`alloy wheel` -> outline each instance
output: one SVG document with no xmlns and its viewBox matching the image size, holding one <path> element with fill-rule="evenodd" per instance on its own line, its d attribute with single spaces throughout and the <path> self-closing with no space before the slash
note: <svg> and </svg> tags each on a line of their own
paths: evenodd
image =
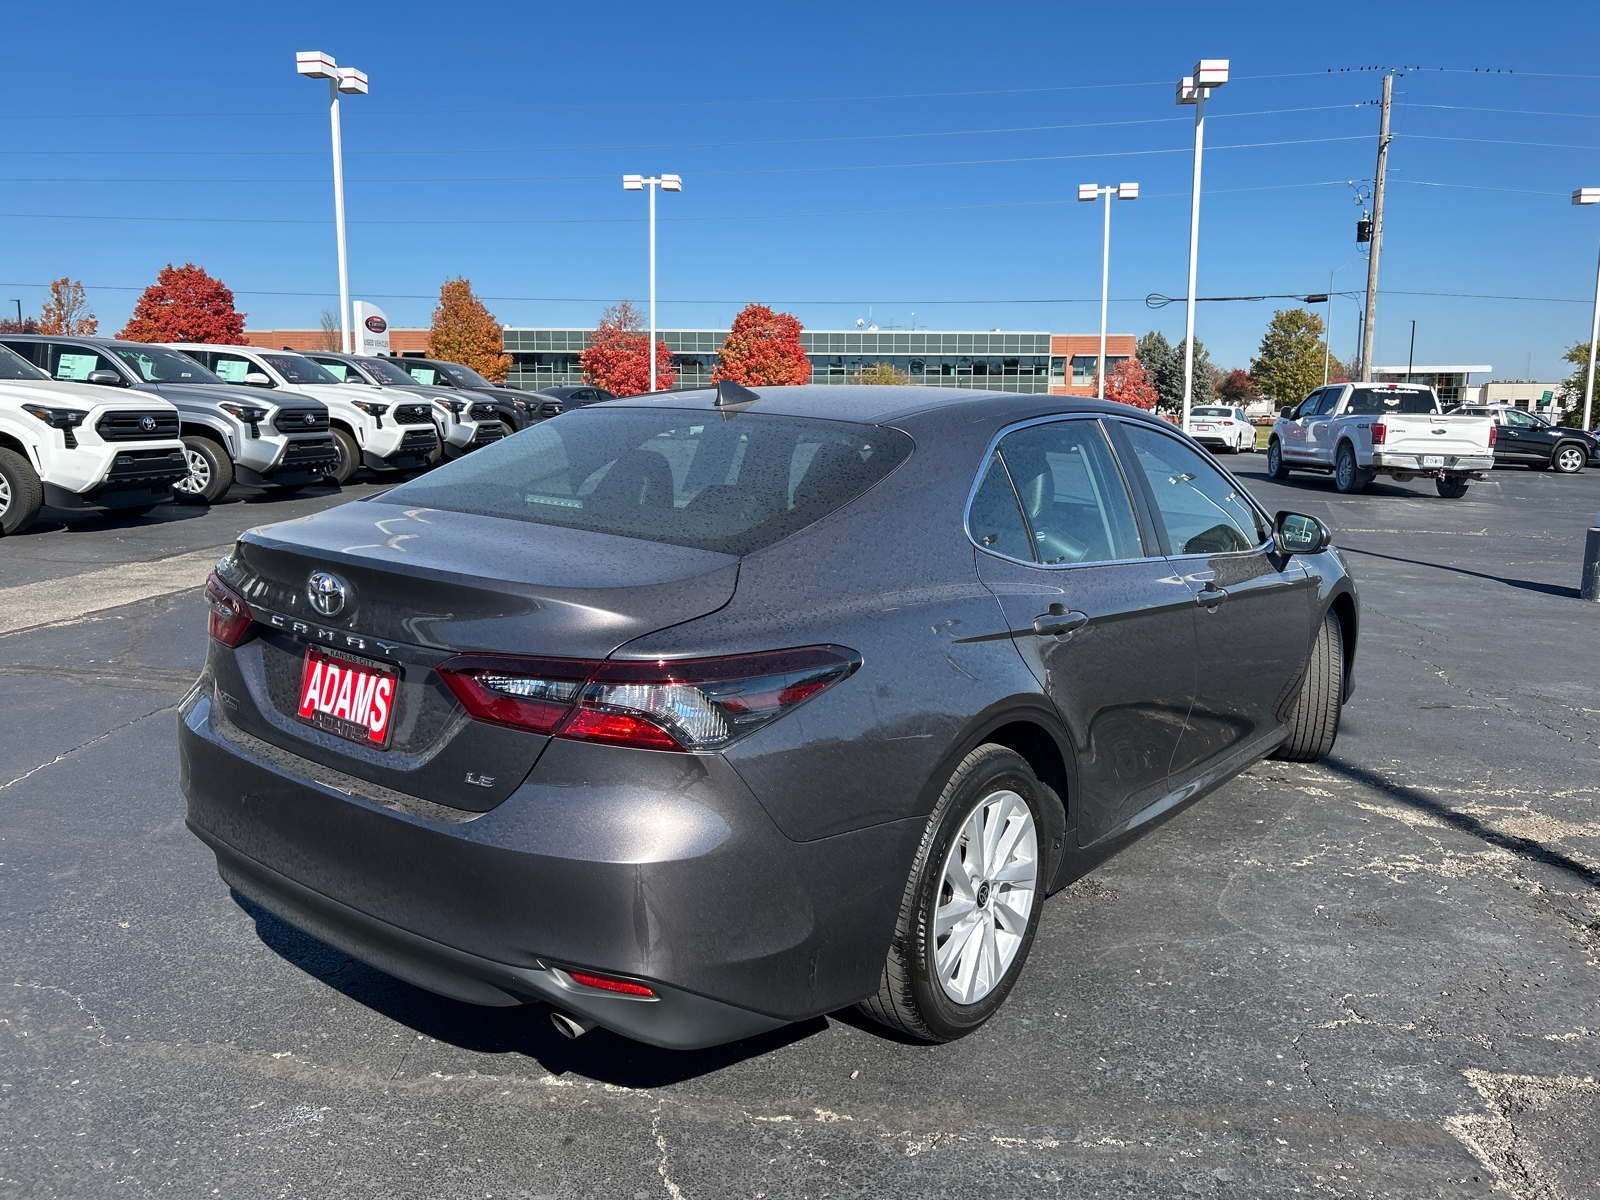
<svg viewBox="0 0 1600 1200">
<path fill-rule="evenodd" d="M 1570 445 L 1561 448 L 1558 452 L 1556 458 L 1557 469 L 1564 473 L 1575 473 L 1581 469 L 1584 464 L 1584 455 L 1580 449 Z"/>
<path fill-rule="evenodd" d="M 934 917 L 932 965 L 945 994 L 958 1005 L 979 1003 L 1002 982 L 1024 940 L 1037 893 L 1038 837 L 1031 809 L 1018 793 L 1004 789 L 987 796 L 973 809 L 945 858 Z"/>
<path fill-rule="evenodd" d="M 175 489 L 186 493 L 195 494 L 203 493 L 211 483 L 211 467 L 204 455 L 191 448 L 185 450 L 190 475 L 173 485 Z"/>
<path fill-rule="evenodd" d="M 0 518 L 3 518 L 10 509 L 13 501 L 12 490 L 9 482 L 4 476 L 0 474 Z"/>
<path fill-rule="evenodd" d="M 1353 456 L 1346 454 L 1340 454 L 1337 465 L 1337 483 L 1339 491 L 1348 491 L 1353 486 L 1356 470 Z"/>
</svg>

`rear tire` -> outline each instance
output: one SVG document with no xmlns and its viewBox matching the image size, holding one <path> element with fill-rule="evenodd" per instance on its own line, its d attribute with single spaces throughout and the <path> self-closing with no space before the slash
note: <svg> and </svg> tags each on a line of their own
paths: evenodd
<svg viewBox="0 0 1600 1200">
<path fill-rule="evenodd" d="M 1338 615 L 1331 610 L 1325 617 L 1300 682 L 1298 694 L 1286 720 L 1290 736 L 1271 754 L 1274 759 L 1298 762 L 1316 762 L 1331 753 L 1338 734 L 1344 681 L 1342 627 Z"/>
<path fill-rule="evenodd" d="M 1290 474 L 1290 468 L 1283 463 L 1280 439 L 1274 438 L 1269 441 L 1267 452 L 1267 473 L 1269 478 L 1282 481 L 1288 478 Z"/>
<path fill-rule="evenodd" d="M 336 483 L 341 486 L 347 484 L 359 470 L 362 460 L 361 452 L 353 437 L 343 429 L 335 428 L 332 433 L 339 456 L 335 469 L 330 477 Z"/>
<path fill-rule="evenodd" d="M 1573 442 L 1559 443 L 1552 455 L 1550 465 L 1558 472 L 1564 474 L 1575 474 L 1581 472 L 1586 464 L 1587 454 L 1583 447 Z"/>
<path fill-rule="evenodd" d="M 1441 498 L 1462 498 L 1467 492 L 1470 481 L 1464 477 L 1454 476 L 1436 477 L 1436 488 Z"/>
<path fill-rule="evenodd" d="M 9 449 L 0 448 L 0 535 L 10 535 L 22 532 L 33 523 L 43 503 L 43 488 L 39 477 L 25 458 Z"/>
<path fill-rule="evenodd" d="M 1335 480 L 1336 490 L 1343 494 L 1358 494 L 1364 491 L 1373 478 L 1371 474 L 1360 469 L 1357 463 L 1354 450 L 1350 443 L 1346 442 L 1339 446 L 1336 457 Z"/>
<path fill-rule="evenodd" d="M 222 498 L 232 486 L 234 475 L 232 460 L 221 446 L 208 438 L 186 435 L 182 440 L 191 475 L 173 486 L 174 499 L 179 503 L 189 505 L 211 504 Z"/>
<path fill-rule="evenodd" d="M 971 752 L 956 769 L 931 814 L 908 881 L 877 994 L 857 1005 L 864 1013 L 885 1026 L 929 1042 L 948 1042 L 976 1030 L 994 1015 L 1021 974 L 1038 925 L 1046 885 L 1040 842 L 1044 830 L 1042 785 L 1019 754 L 1004 747 L 988 743 Z"/>
</svg>

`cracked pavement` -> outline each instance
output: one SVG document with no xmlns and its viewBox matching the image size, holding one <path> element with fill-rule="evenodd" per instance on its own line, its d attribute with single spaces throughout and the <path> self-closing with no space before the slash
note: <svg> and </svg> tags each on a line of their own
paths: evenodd
<svg viewBox="0 0 1600 1200">
<path fill-rule="evenodd" d="M 1521 1200 L 1600 1197 L 1600 695 L 1600 607 L 1575 599 L 1583 534 L 1600 503 L 1600 471 L 1563 479 L 1511 467 L 1452 502 L 1412 484 L 1342 498 L 1320 477 L 1267 483 L 1254 456 L 1230 461 L 1269 507 L 1313 512 L 1334 526 L 1365 600 L 1356 689 L 1334 756 L 1320 765 L 1258 764 L 1047 903 L 1028 971 L 993 1024 L 949 1047 L 910 1045 L 845 1012 L 719 1050 L 674 1055 L 598 1032 L 568 1043 L 538 1010 L 477 1009 L 413 989 L 324 947 L 229 894 L 181 820 L 172 713 L 203 656 L 204 610 L 196 591 L 159 596 L 0 638 L 0 923 L 0 1196 L 632 1197 L 1393 1196 L 1513 1195 Z M 153 561 L 224 542 L 264 512 L 230 505 L 182 519 L 79 523 L 0 543 L 0 589 L 102 569 L 129 553 Z M 297 515 L 327 502 L 310 497 L 276 511 Z"/>
</svg>

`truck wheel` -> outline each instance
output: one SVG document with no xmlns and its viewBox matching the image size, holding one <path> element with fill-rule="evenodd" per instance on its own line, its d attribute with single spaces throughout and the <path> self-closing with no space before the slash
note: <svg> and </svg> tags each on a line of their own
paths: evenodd
<svg viewBox="0 0 1600 1200">
<path fill-rule="evenodd" d="M 1042 785 L 1019 754 L 988 743 L 971 752 L 957 768 L 930 817 L 909 877 L 877 993 L 857 1006 L 880 1024 L 929 1042 L 948 1042 L 980 1028 L 1000 1007 L 1022 971 L 1038 925 L 1046 880 L 1041 877 Z"/>
<path fill-rule="evenodd" d="M 178 503 L 192 505 L 211 504 L 222 498 L 232 485 L 234 477 L 232 460 L 218 443 L 207 438 L 195 436 L 184 436 L 182 440 L 190 473 L 188 477 L 173 485 L 174 497 Z"/>
<path fill-rule="evenodd" d="M 1286 720 L 1290 735 L 1270 756 L 1276 759 L 1298 762 L 1318 762 L 1332 751 L 1339 729 L 1344 674 L 1341 624 L 1337 615 L 1331 610 L 1325 617 L 1300 681 L 1298 694 Z"/>
<path fill-rule="evenodd" d="M 1357 463 L 1353 447 L 1347 442 L 1340 445 L 1337 454 L 1335 476 L 1336 489 L 1342 494 L 1357 494 L 1363 491 L 1371 481 L 1372 475 L 1360 469 Z"/>
<path fill-rule="evenodd" d="M 335 428 L 332 433 L 339 456 L 334 470 L 330 477 L 337 484 L 341 486 L 346 484 L 354 477 L 362 462 L 361 453 L 353 437 L 343 429 Z"/>
<path fill-rule="evenodd" d="M 34 521 L 43 503 L 43 491 L 41 481 L 26 459 L 9 449 L 0 448 L 0 534 L 9 535 L 22 532 Z"/>
<path fill-rule="evenodd" d="M 1267 471 L 1269 478 L 1276 480 L 1283 480 L 1288 478 L 1291 470 L 1283 463 L 1280 440 L 1273 437 L 1269 442 L 1267 453 Z"/>
<path fill-rule="evenodd" d="M 1463 476 L 1443 476 L 1436 478 L 1436 487 L 1439 495 L 1444 498 L 1460 498 L 1466 494 L 1470 483 L 1469 479 Z"/>
<path fill-rule="evenodd" d="M 1557 472 L 1565 474 L 1574 474 L 1579 472 L 1585 467 L 1587 455 L 1583 447 L 1573 442 L 1566 442 L 1558 445 L 1552 456 L 1551 464 Z"/>
</svg>

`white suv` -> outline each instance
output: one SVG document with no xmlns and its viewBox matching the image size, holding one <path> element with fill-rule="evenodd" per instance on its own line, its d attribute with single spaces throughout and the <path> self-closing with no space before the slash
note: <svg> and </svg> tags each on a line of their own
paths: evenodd
<svg viewBox="0 0 1600 1200">
<path fill-rule="evenodd" d="M 418 399 L 396 404 L 381 388 L 347 385 L 305 355 L 291 350 L 277 351 L 250 346 L 168 342 L 169 346 L 194 358 L 226 382 L 267 389 L 282 389 L 317 399 L 327 406 L 339 459 L 331 478 L 341 485 L 349 482 L 363 464 L 379 474 L 426 467 L 440 451 L 430 403 Z"/>
<path fill-rule="evenodd" d="M 150 395 L 122 396 L 96 384 L 56 382 L 14 352 L 0 346 L 0 533 L 17 534 L 33 522 L 42 504 L 64 509 L 107 508 L 138 515 L 173 497 L 173 485 L 188 476 L 178 411 L 170 402 Z"/>
</svg>

